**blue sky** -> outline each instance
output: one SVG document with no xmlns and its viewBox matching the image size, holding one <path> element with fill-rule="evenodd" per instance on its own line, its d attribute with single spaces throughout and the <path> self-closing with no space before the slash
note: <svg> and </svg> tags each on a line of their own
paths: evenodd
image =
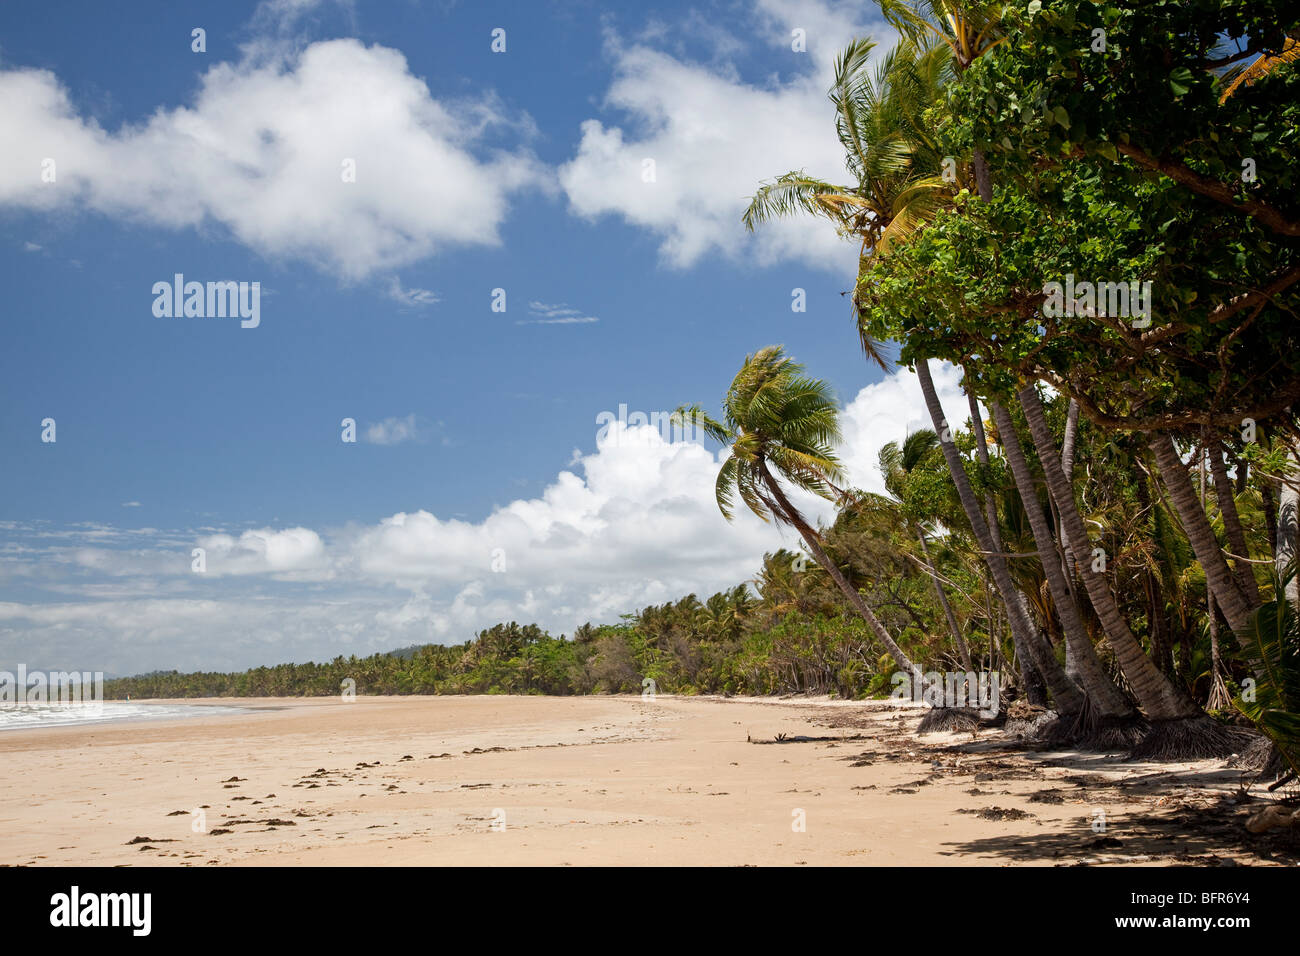
<svg viewBox="0 0 1300 956">
<path fill-rule="evenodd" d="M 847 304 L 857 251 L 822 222 L 785 222 L 748 237 L 738 216 L 759 180 L 794 168 L 844 178 L 826 87 L 834 52 L 862 31 L 892 42 L 871 5 L 802 0 L 663 5 L 653 11 L 576 1 L 527 4 L 278 0 L 268 3 L 132 3 L 129 22 L 112 5 L 14 2 L 0 7 L 0 266 L 8 299 L 0 359 L 0 664 L 132 671 L 156 668 L 231 667 L 380 650 L 421 640 L 460 641 L 499 619 L 536 620 L 558 632 L 691 591 L 705 593 L 751 576 L 763 551 L 794 540 L 752 520 L 725 525 L 710 502 L 716 451 L 621 429 L 598 446 L 596 418 L 602 411 L 670 409 L 687 400 L 715 405 L 746 353 L 778 341 L 835 387 L 846 407 L 844 456 L 858 485 L 873 486 L 875 450 L 925 418 L 908 374 L 883 379 L 862 360 Z M 155 317 L 151 287 L 179 272 L 188 280 L 260 282 L 260 326 L 246 329 L 233 318 Z M 351 417 L 361 440 L 342 442 L 340 420 Z M 806 289 L 807 312 L 791 312 L 792 289 Z M 43 419 L 56 420 L 57 442 L 41 442 Z M 505 53 L 491 52 L 493 29 L 505 29 Z M 205 29 L 206 52 L 191 50 L 193 28 Z M 793 29 L 805 31 L 806 53 L 790 50 Z M 204 548 L 206 571 L 191 570 L 192 548 Z M 492 311 L 493 289 L 505 289 L 506 312 Z M 55 182 L 41 181 L 44 160 L 54 159 Z"/>
</svg>

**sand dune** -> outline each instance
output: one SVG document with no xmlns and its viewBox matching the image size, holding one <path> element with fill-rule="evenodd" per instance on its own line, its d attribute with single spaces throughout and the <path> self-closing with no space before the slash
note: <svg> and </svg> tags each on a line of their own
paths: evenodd
<svg viewBox="0 0 1300 956">
<path fill-rule="evenodd" d="M 255 700 L 252 712 L 176 721 L 15 731 L 0 735 L 0 753 L 10 771 L 0 785 L 0 856 L 10 864 L 291 865 L 647 865 L 1042 865 L 1296 862 L 1280 840 L 1246 835 L 1241 823 L 1262 804 L 1234 802 L 1242 772 L 1217 761 L 1156 765 L 1125 762 L 1114 756 L 1009 751 L 1000 734 L 912 736 L 919 712 L 882 703 L 657 697 L 489 697 Z M 194 832 L 197 810 L 203 811 L 205 832 Z"/>
</svg>

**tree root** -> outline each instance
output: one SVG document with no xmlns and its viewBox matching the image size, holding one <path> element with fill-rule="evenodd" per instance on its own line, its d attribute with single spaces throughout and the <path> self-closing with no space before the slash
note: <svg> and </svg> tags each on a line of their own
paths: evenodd
<svg viewBox="0 0 1300 956">
<path fill-rule="evenodd" d="M 1150 729 L 1132 750 L 1131 758 L 1160 761 L 1226 757 L 1239 753 L 1251 743 L 1252 735 L 1220 723 L 1207 716 L 1199 716 L 1190 718 L 1152 722 Z"/>
<path fill-rule="evenodd" d="M 976 709 L 935 707 L 928 710 L 919 723 L 916 733 L 920 735 L 938 732 L 972 732 L 985 724 L 985 720 Z"/>
<path fill-rule="evenodd" d="M 1100 718 L 1075 742 L 1080 749 L 1102 751 L 1129 751 L 1135 749 L 1151 733 L 1151 726 L 1143 717 L 1136 716 L 1125 718 Z"/>
</svg>

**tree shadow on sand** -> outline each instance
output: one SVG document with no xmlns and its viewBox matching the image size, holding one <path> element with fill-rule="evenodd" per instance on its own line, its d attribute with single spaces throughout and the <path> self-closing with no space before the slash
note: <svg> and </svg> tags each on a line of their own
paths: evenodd
<svg viewBox="0 0 1300 956">
<path fill-rule="evenodd" d="M 1251 800 L 1239 805 L 1226 803 L 1202 808 L 1105 813 L 1105 832 L 1093 832 L 1094 817 L 1081 812 L 1075 825 L 1045 824 L 1040 832 L 1005 834 L 944 843 L 943 855 L 967 858 L 974 854 L 1010 863 L 1055 863 L 1059 865 L 1115 865 L 1151 863 L 1219 866 L 1245 864 L 1300 864 L 1300 840 L 1294 830 L 1252 835 L 1243 826 L 1248 815 L 1266 805 L 1264 801 Z"/>
</svg>

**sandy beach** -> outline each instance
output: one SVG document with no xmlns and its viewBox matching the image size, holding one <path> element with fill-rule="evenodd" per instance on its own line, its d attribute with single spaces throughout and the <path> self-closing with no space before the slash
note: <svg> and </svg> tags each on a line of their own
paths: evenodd
<svg viewBox="0 0 1300 956">
<path fill-rule="evenodd" d="M 999 733 L 913 735 L 920 712 L 883 703 L 697 698 L 437 697 L 221 700 L 254 708 L 247 713 L 177 720 L 13 731 L 0 734 L 0 758 L 10 770 L 0 787 L 0 862 L 10 865 L 989 865 L 1295 865 L 1295 844 L 1282 835 L 1250 836 L 1241 824 L 1262 803 L 1237 796 L 1254 775 L 1219 761 L 1145 765 L 1109 755 L 1011 749 Z"/>
</svg>

